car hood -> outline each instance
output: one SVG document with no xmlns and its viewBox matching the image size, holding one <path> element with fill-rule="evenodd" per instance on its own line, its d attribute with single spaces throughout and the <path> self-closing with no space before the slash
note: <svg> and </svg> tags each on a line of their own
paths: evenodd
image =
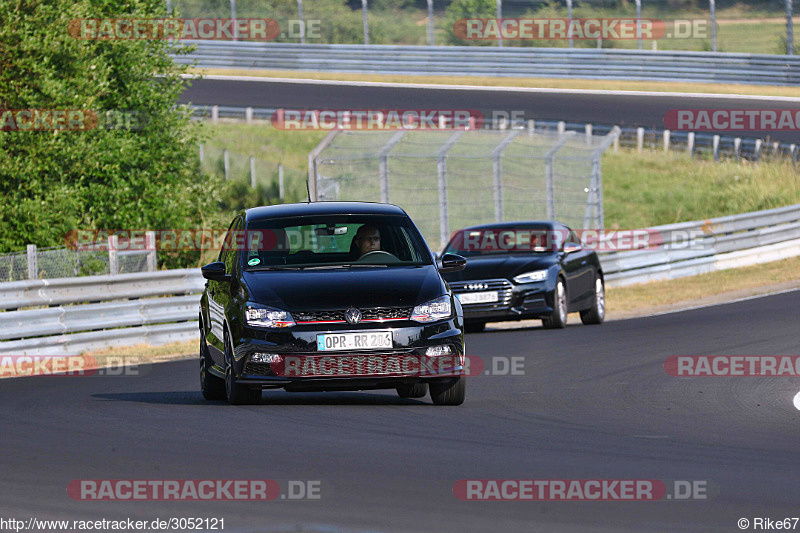
<svg viewBox="0 0 800 533">
<path fill-rule="evenodd" d="M 363 267 L 335 269 L 270 271 L 257 271 L 245 272 L 243 276 L 251 301 L 288 310 L 324 310 L 331 309 L 385 307 L 411 307 L 440 296 L 446 291 L 437 270 L 433 265 L 412 267 Z"/>
<path fill-rule="evenodd" d="M 449 282 L 466 281 L 474 280 L 511 278 L 522 273 L 534 270 L 545 269 L 558 262 L 555 254 L 529 254 L 505 255 L 479 256 L 468 257 L 466 268 L 462 271 L 450 273 L 444 275 L 445 280 Z"/>
</svg>

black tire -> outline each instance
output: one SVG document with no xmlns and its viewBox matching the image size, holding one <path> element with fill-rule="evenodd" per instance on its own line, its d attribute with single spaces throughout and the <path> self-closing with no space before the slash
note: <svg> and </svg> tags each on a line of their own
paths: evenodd
<svg viewBox="0 0 800 533">
<path fill-rule="evenodd" d="M 591 308 L 580 312 L 580 316 L 581 320 L 584 325 L 597 325 L 603 323 L 605 316 L 605 300 L 604 283 L 602 277 L 596 274 L 594 283 L 595 287 L 595 291 Z"/>
<path fill-rule="evenodd" d="M 425 396 L 428 392 L 428 387 L 427 383 L 417 383 L 413 384 L 401 385 L 396 388 L 398 395 L 402 398 L 420 398 Z"/>
<path fill-rule="evenodd" d="M 465 331 L 468 333 L 479 333 L 484 331 L 486 326 L 486 322 L 465 322 Z"/>
<path fill-rule="evenodd" d="M 207 400 L 224 400 L 226 396 L 224 380 L 210 373 L 208 370 L 211 364 L 211 360 L 208 354 L 208 349 L 204 333 L 201 329 L 200 346 L 200 384 L 203 397 Z"/>
<path fill-rule="evenodd" d="M 232 358 L 232 349 L 226 335 L 225 342 L 225 359 L 226 363 L 225 382 L 225 391 L 228 402 L 233 405 L 243 405 L 260 403 L 262 390 L 260 389 L 251 389 L 247 386 L 236 382 L 233 375 L 233 370 L 231 362 Z"/>
<path fill-rule="evenodd" d="M 562 278 L 559 277 L 554 294 L 554 309 L 550 316 L 542 319 L 543 327 L 546 329 L 560 329 L 566 327 L 567 319 L 568 300 L 565 286 Z"/>
<path fill-rule="evenodd" d="M 435 405 L 450 406 L 454 406 L 461 405 L 465 399 L 465 389 L 466 381 L 464 376 L 461 376 L 440 382 L 431 382 L 429 386 L 432 400 Z"/>
</svg>

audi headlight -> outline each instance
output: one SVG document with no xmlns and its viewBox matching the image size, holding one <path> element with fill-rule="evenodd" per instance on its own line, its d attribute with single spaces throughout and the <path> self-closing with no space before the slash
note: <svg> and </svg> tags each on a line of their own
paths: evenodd
<svg viewBox="0 0 800 533">
<path fill-rule="evenodd" d="M 452 312 L 450 299 L 449 295 L 445 295 L 415 307 L 412 312 L 410 319 L 419 322 L 430 322 L 450 318 Z"/>
<path fill-rule="evenodd" d="M 247 325 L 257 327 L 280 328 L 290 327 L 296 325 L 295 321 L 289 312 L 271 307 L 259 306 L 252 304 L 247 304 L 246 317 Z"/>
<path fill-rule="evenodd" d="M 517 283 L 523 284 L 524 283 L 530 283 L 542 281 L 546 280 L 548 276 L 548 270 L 539 270 L 537 271 L 527 272 L 514 277 L 513 280 Z"/>
</svg>

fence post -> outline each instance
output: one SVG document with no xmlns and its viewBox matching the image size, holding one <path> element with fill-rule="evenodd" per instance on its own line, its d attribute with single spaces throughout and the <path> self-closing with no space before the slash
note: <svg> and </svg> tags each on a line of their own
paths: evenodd
<svg viewBox="0 0 800 533">
<path fill-rule="evenodd" d="M 427 0 L 428 20 L 427 28 L 428 38 L 428 46 L 435 46 L 434 20 L 433 15 L 433 0 Z"/>
<path fill-rule="evenodd" d="M 171 15 L 172 11 L 171 0 L 166 0 L 166 4 L 167 14 L 170 15 Z"/>
<path fill-rule="evenodd" d="M 449 213 L 447 193 L 447 172 L 446 159 L 447 153 L 465 132 L 462 130 L 452 134 L 437 153 L 437 175 L 440 216 L 440 246 L 444 246 L 448 242 L 449 234 Z"/>
<path fill-rule="evenodd" d="M 615 136 L 613 143 L 614 152 L 619 152 L 620 142 L 621 133 L 621 129 L 620 127 L 615 125 L 612 129 L 616 129 L 620 132 Z"/>
<path fill-rule="evenodd" d="M 734 152 L 736 157 L 740 157 L 741 142 L 741 138 L 735 138 L 734 141 Z"/>
<path fill-rule="evenodd" d="M 254 189 L 256 188 L 256 170 L 255 157 L 251 156 L 250 157 L 250 174 L 251 188 Z"/>
<path fill-rule="evenodd" d="M 227 149 L 224 149 L 223 152 L 224 166 L 224 170 L 225 180 L 229 180 L 229 169 L 230 165 L 229 160 L 229 153 Z"/>
<path fill-rule="evenodd" d="M 303 4 L 302 0 L 297 0 L 298 10 L 298 16 L 302 29 L 300 37 L 300 43 L 305 45 L 305 27 L 303 13 Z"/>
<path fill-rule="evenodd" d="M 212 122 L 218 122 L 219 118 L 219 106 L 217 105 L 213 105 L 211 109 L 211 114 Z"/>
<path fill-rule="evenodd" d="M 33 280 L 38 279 L 38 269 L 37 250 L 37 246 L 34 244 L 27 244 L 27 259 L 28 275 L 28 279 Z"/>
<path fill-rule="evenodd" d="M 117 252 L 118 244 L 118 235 L 112 235 L 108 237 L 109 272 L 110 275 L 117 275 L 119 272 L 118 256 Z"/>
<path fill-rule="evenodd" d="M 573 137 L 575 132 L 572 131 L 568 134 L 564 133 L 545 154 L 544 158 L 545 160 L 546 198 L 546 211 L 548 220 L 555 220 L 555 198 L 554 181 L 555 179 L 553 165 L 553 160 L 557 151 Z"/>
<path fill-rule="evenodd" d="M 279 163 L 278 168 L 279 193 L 279 197 L 282 201 L 284 198 L 284 172 L 283 165 Z"/>
<path fill-rule="evenodd" d="M 711 33 L 711 37 L 712 51 L 717 52 L 716 22 L 715 5 L 715 0 L 709 0 L 710 14 Z"/>
<path fill-rule="evenodd" d="M 777 141 L 773 142 L 773 156 L 777 156 L 778 155 L 779 147 L 779 143 L 780 142 Z"/>
<path fill-rule="evenodd" d="M 496 0 L 496 11 L 497 19 L 502 19 L 503 15 L 502 14 L 502 0 Z M 500 34 L 498 38 L 498 45 L 499 47 L 503 47 L 503 41 L 502 34 Z"/>
<path fill-rule="evenodd" d="M 146 246 L 149 251 L 148 252 L 146 262 L 147 260 L 147 271 L 152 272 L 157 270 L 157 262 L 156 239 L 155 231 L 146 231 Z"/>
<path fill-rule="evenodd" d="M 230 0 L 231 11 L 231 15 L 233 30 L 233 40 L 236 41 L 238 35 L 236 19 L 236 0 Z"/>
<path fill-rule="evenodd" d="M 379 153 L 380 194 L 382 203 L 389 203 L 389 176 L 388 159 L 389 153 L 394 146 L 401 141 L 408 130 L 400 130 L 393 135 L 381 149 Z"/>
<path fill-rule="evenodd" d="M 758 138 L 755 142 L 754 153 L 755 160 L 758 162 L 761 158 L 762 140 Z"/>
<path fill-rule="evenodd" d="M 514 138 L 523 131 L 520 129 L 514 129 L 504 137 L 504 138 L 493 150 L 491 154 L 493 173 L 493 186 L 495 213 L 495 222 L 502 222 L 504 217 L 503 194 L 502 171 L 502 159 L 501 161 L 502 152 L 512 143 Z"/>
<path fill-rule="evenodd" d="M 687 151 L 691 156 L 694 152 L 695 142 L 695 133 L 693 132 L 689 132 L 687 138 Z"/>
<path fill-rule="evenodd" d="M 796 144 L 792 143 L 794 144 L 790 144 L 789 150 L 790 154 L 790 157 L 793 163 L 795 162 L 796 150 Z"/>
<path fill-rule="evenodd" d="M 572 17 L 572 0 L 566 0 L 567 10 L 567 17 L 568 19 L 567 24 L 569 25 L 568 32 L 569 44 L 569 48 L 573 48 L 574 44 L 573 42 L 572 29 L 571 21 Z"/>
<path fill-rule="evenodd" d="M 593 128 L 592 124 L 586 124 L 585 127 L 585 138 L 587 146 L 592 144 L 592 136 Z"/>
<path fill-rule="evenodd" d="M 670 131 L 671 130 L 665 129 L 663 133 L 663 143 L 664 151 L 666 154 L 669 150 L 670 146 Z"/>
<path fill-rule="evenodd" d="M 792 6 L 792 0 L 786 0 L 785 4 L 786 6 L 787 30 L 787 55 L 793 55 L 794 48 L 793 47 L 793 29 Z"/>
<path fill-rule="evenodd" d="M 367 17 L 368 9 L 367 0 L 362 0 L 362 10 L 363 32 L 364 44 L 369 46 L 369 37 L 368 32 L 369 34 L 368 23 L 368 15 Z"/>
<path fill-rule="evenodd" d="M 636 131 L 637 137 L 637 149 L 640 154 L 643 150 L 644 134 L 644 128 L 640 127 L 638 127 Z"/>
<path fill-rule="evenodd" d="M 199 158 L 201 165 L 204 161 L 204 147 L 202 143 L 199 143 Z"/>
<path fill-rule="evenodd" d="M 245 113 L 246 123 L 250 124 L 253 120 L 253 107 L 247 107 L 245 111 Z"/>
<path fill-rule="evenodd" d="M 638 49 L 641 50 L 643 46 L 642 42 L 641 23 L 641 0 L 635 0 L 636 8 L 636 31 L 638 43 Z"/>
<path fill-rule="evenodd" d="M 557 132 L 560 134 L 564 134 L 566 130 L 565 127 L 565 122 L 563 121 L 559 121 L 557 125 Z"/>
<path fill-rule="evenodd" d="M 719 159 L 719 150 L 720 136 L 718 135 L 714 135 L 713 138 L 713 155 L 714 161 L 718 161 Z"/>
<path fill-rule="evenodd" d="M 529 119 L 531 120 L 528 120 L 528 134 L 532 137 L 535 133 L 535 122 L 533 119 Z"/>
</svg>

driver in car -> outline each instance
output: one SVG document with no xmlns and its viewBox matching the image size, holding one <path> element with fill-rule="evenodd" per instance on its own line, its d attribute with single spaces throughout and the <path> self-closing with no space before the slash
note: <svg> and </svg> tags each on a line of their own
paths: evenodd
<svg viewBox="0 0 800 533">
<path fill-rule="evenodd" d="M 359 259 L 368 253 L 381 250 L 380 239 L 380 232 L 376 227 L 369 225 L 362 225 L 357 231 L 353 241 L 357 248 L 359 255 Z"/>
</svg>

